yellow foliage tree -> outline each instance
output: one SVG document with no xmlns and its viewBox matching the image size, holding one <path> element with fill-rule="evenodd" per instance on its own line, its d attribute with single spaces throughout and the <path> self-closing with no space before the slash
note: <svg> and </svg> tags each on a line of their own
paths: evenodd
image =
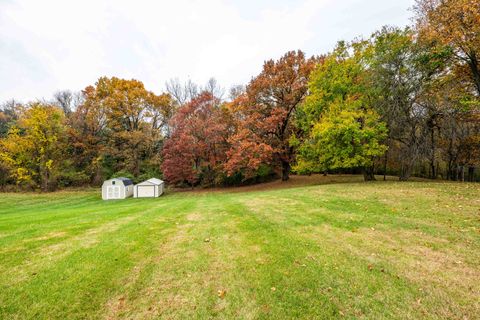
<svg viewBox="0 0 480 320">
<path fill-rule="evenodd" d="M 39 187 L 44 191 L 52 190 L 55 186 L 56 180 L 60 173 L 65 160 L 64 150 L 65 144 L 65 133 L 64 116 L 63 111 L 57 107 L 37 102 L 31 104 L 22 112 L 16 126 L 10 129 L 6 138 L 0 141 L 0 160 L 8 167 L 11 177 L 15 180 L 18 185 L 24 185 L 32 187 Z"/>
</svg>

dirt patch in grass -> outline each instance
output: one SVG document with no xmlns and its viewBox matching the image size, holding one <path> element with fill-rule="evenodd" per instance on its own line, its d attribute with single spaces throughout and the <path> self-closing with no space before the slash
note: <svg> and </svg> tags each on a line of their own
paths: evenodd
<svg viewBox="0 0 480 320">
<path fill-rule="evenodd" d="M 189 221 L 200 221 L 204 218 L 203 217 L 200 213 L 191 213 L 187 215 L 186 218 Z"/>
</svg>

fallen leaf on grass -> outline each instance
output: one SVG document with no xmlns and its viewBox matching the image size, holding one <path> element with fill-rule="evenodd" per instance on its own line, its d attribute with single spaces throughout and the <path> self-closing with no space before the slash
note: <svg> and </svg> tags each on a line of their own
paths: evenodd
<svg viewBox="0 0 480 320">
<path fill-rule="evenodd" d="M 294 263 L 299 266 L 302 267 L 306 267 L 306 264 L 300 262 L 296 260 L 295 259 Z"/>
<path fill-rule="evenodd" d="M 125 302 L 125 297 L 123 296 L 118 299 L 118 304 L 117 308 L 119 309 L 123 309 Z"/>
<path fill-rule="evenodd" d="M 217 294 L 220 299 L 224 299 L 224 298 L 226 294 L 226 290 L 218 290 Z"/>
<path fill-rule="evenodd" d="M 373 265 L 369 264 L 368 266 L 368 270 L 371 271 L 373 270 Z"/>
</svg>

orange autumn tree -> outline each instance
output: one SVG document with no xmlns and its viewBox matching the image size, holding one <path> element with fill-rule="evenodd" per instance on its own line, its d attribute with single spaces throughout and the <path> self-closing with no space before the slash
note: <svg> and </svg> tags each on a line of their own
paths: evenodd
<svg viewBox="0 0 480 320">
<path fill-rule="evenodd" d="M 229 113 L 211 93 L 204 92 L 179 109 L 170 122 L 171 136 L 165 143 L 163 151 L 164 160 L 162 166 L 164 177 L 169 183 L 178 185 L 187 184 L 191 186 L 196 184 L 209 185 L 216 185 L 220 180 L 228 146 L 227 140 L 231 122 Z"/>
<path fill-rule="evenodd" d="M 295 111 L 306 95 L 309 75 L 318 61 L 316 57 L 306 58 L 302 51 L 292 51 L 287 53 L 277 61 L 271 60 L 265 62 L 261 73 L 250 82 L 245 93 L 238 97 L 232 104 L 232 108 L 235 112 L 238 130 L 229 140 L 231 147 L 227 154 L 228 158 L 225 168 L 227 174 L 232 175 L 237 172 L 241 172 L 246 179 L 252 177 L 262 164 L 270 164 L 281 169 L 282 180 L 288 180 L 291 166 L 294 156 L 294 148 L 291 141 L 299 131 L 294 124 Z"/>
<path fill-rule="evenodd" d="M 168 130 L 167 124 L 174 111 L 173 100 L 169 94 L 163 94 L 157 95 L 150 91 L 146 90 L 142 82 L 134 79 L 128 80 L 114 77 L 110 78 L 102 77 L 97 82 L 94 87 L 85 88 L 85 101 L 78 109 L 72 117 L 76 120 L 75 129 L 77 129 L 78 144 L 86 157 L 89 174 L 96 177 L 101 162 L 111 161 L 111 169 L 129 173 L 136 177 L 142 173 L 142 169 L 159 167 L 160 161 L 159 155 L 164 138 Z"/>
<path fill-rule="evenodd" d="M 454 70 L 460 77 L 465 76 L 469 78 L 478 97 L 480 94 L 480 2 L 477 0 L 417 0 L 415 9 L 417 17 L 417 26 L 419 33 L 421 39 L 439 46 L 444 46 L 450 48 L 452 52 L 452 58 L 456 64 Z"/>
</svg>

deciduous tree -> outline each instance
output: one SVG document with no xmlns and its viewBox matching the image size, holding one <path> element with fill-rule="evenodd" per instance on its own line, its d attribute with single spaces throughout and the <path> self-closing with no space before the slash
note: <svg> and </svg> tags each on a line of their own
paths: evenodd
<svg viewBox="0 0 480 320">
<path fill-rule="evenodd" d="M 171 121 L 172 133 L 170 138 L 166 141 L 163 152 L 164 160 L 162 167 L 165 179 L 172 184 L 181 184 L 186 183 L 193 186 L 198 183 L 205 185 L 211 185 L 216 184 L 222 172 L 228 146 L 229 126 L 231 122 L 229 113 L 210 92 L 203 92 L 189 103 L 179 109 Z"/>
<path fill-rule="evenodd" d="M 311 93 L 300 111 L 299 121 L 308 135 L 301 144 L 296 170 L 300 172 L 316 172 L 330 169 L 363 168 L 365 180 L 374 180 L 373 169 L 374 160 L 386 151 L 386 146 L 382 144 L 387 132 L 386 127 L 372 106 L 371 99 L 374 95 L 368 80 L 367 59 L 365 52 L 366 43 L 360 43 L 350 46 L 340 43 L 334 52 L 325 59 L 312 74 L 309 87 Z"/>
<path fill-rule="evenodd" d="M 468 74 L 472 85 L 472 89 L 476 91 L 477 97 L 480 97 L 480 3 L 475 0 L 417 0 L 415 9 L 417 16 L 417 28 L 422 39 L 438 46 L 445 46 L 451 49 L 452 53 L 452 58 L 457 61 L 455 68 L 457 73 L 464 73 Z"/>
<path fill-rule="evenodd" d="M 287 53 L 277 61 L 271 60 L 265 62 L 261 73 L 250 82 L 246 89 L 246 93 L 237 98 L 234 104 L 240 129 L 230 140 L 232 147 L 229 153 L 229 159 L 226 165 L 227 171 L 231 174 L 237 171 L 251 172 L 257 170 L 261 163 L 280 165 L 282 180 L 288 180 L 295 153 L 295 147 L 289 142 L 298 130 L 294 124 L 295 111 L 307 94 L 307 85 L 310 73 L 319 59 L 314 57 L 306 58 L 302 51 L 292 51 Z"/>
<path fill-rule="evenodd" d="M 173 105 L 171 96 L 167 94 L 157 95 L 145 89 L 143 83 L 137 80 L 127 80 L 114 77 L 110 78 L 103 77 L 99 79 L 96 85 L 86 97 L 85 103 L 88 107 L 81 109 L 89 109 L 94 119 L 106 127 L 106 135 L 108 142 L 104 144 L 106 153 L 115 163 L 115 171 L 127 171 L 137 177 L 141 172 L 141 163 L 146 159 L 152 160 L 160 151 L 164 137 L 168 132 L 167 123 L 173 113 Z M 159 167 L 159 161 L 153 165 Z"/>
<path fill-rule="evenodd" d="M 66 135 L 65 134 L 64 115 L 62 111 L 55 106 L 38 103 L 33 103 L 27 107 L 20 116 L 16 126 L 12 127 L 9 131 L 8 136 L 0 142 L 0 158 L 8 167 L 11 175 L 19 185 L 39 186 L 44 191 L 53 190 L 56 186 L 57 179 L 62 173 L 66 161 L 65 150 Z"/>
</svg>

